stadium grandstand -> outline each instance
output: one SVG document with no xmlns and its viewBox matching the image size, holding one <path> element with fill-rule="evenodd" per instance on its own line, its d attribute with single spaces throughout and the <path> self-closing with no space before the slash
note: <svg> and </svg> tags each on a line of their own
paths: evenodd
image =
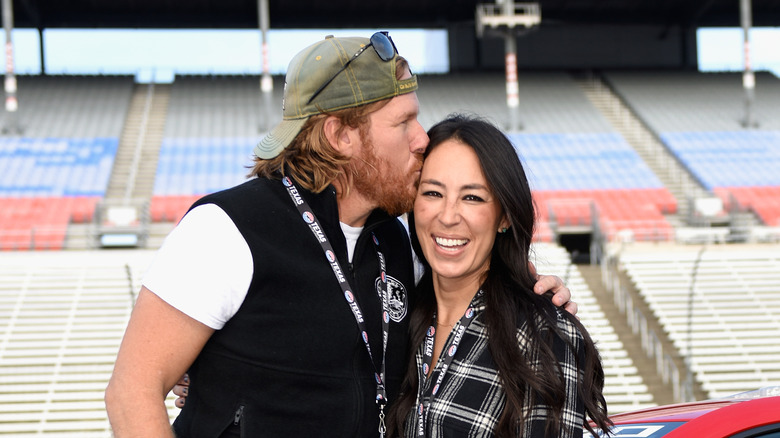
<svg viewBox="0 0 780 438">
<path fill-rule="evenodd" d="M 564 278 L 602 355 L 606 376 L 605 396 L 611 413 L 682 401 L 719 397 L 780 383 L 780 71 L 701 71 L 697 57 L 697 28 L 740 27 L 740 0 L 646 2 L 638 0 L 518 3 L 509 17 L 520 18 L 539 13 L 537 24 L 479 24 L 486 11 L 501 16 L 506 1 L 477 6 L 466 0 L 399 0 L 382 4 L 348 1 L 270 0 L 270 29 L 428 28 L 446 30 L 448 71 L 420 75 L 421 122 L 426 129 L 452 112 L 476 113 L 506 129 L 528 171 L 538 215 L 533 258 L 540 272 Z M 165 237 L 198 197 L 245 181 L 254 145 L 280 117 L 284 74 L 272 75 L 272 91 L 261 91 L 261 74 L 176 73 L 168 82 L 141 81 L 136 73 L 48 74 L 44 46 L 40 47 L 40 73 L 15 75 L 12 96 L 19 110 L 2 112 L 0 143 L 0 436 L 111 437 L 103 403 L 103 393 L 144 272 Z M 257 29 L 259 2 L 115 0 L 111 2 L 4 1 L 4 19 L 11 4 L 16 27 L 37 29 L 43 42 L 46 29 L 70 28 Z M 780 0 L 752 0 L 753 26 L 780 26 Z M 516 103 L 513 107 L 506 65 L 509 39 L 516 43 Z M 171 419 L 178 414 L 171 395 L 167 400 Z"/>
</svg>

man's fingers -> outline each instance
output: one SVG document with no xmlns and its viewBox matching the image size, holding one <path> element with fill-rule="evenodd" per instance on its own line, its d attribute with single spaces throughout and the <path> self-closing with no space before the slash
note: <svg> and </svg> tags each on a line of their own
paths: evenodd
<svg viewBox="0 0 780 438">
<path fill-rule="evenodd" d="M 577 303 L 573 301 L 569 301 L 565 306 L 564 308 L 571 314 L 578 318 L 580 317 L 575 314 L 577 314 L 578 308 Z"/>
<path fill-rule="evenodd" d="M 181 409 L 184 407 L 188 393 L 188 387 L 190 382 L 189 377 L 187 373 L 185 373 L 174 386 L 172 390 L 172 393 L 178 396 L 175 400 L 175 406 Z"/>
<path fill-rule="evenodd" d="M 188 394 L 188 387 L 184 385 L 180 385 L 178 384 L 173 387 L 172 392 L 176 395 L 180 397 L 186 397 Z"/>
<path fill-rule="evenodd" d="M 561 305 L 570 299 L 571 295 L 569 289 L 564 285 L 562 280 L 559 277 L 551 275 L 537 275 L 537 281 L 534 287 L 535 293 L 542 294 L 549 291 L 556 295 L 556 300 L 553 302 L 557 305 Z M 563 298 L 564 299 L 558 303 L 559 298 Z M 562 295 L 558 296 L 562 293 Z"/>
</svg>

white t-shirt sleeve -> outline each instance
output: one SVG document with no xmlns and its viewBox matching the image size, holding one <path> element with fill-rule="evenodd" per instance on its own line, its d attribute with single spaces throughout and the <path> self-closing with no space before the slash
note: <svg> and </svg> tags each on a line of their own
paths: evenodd
<svg viewBox="0 0 780 438">
<path fill-rule="evenodd" d="M 166 238 L 143 279 L 143 285 L 169 304 L 196 320 L 216 330 L 221 329 L 236 312 L 245 299 L 253 274 L 254 264 L 249 246 L 228 215 L 219 207 L 213 204 L 203 204 L 189 212 Z"/>
</svg>

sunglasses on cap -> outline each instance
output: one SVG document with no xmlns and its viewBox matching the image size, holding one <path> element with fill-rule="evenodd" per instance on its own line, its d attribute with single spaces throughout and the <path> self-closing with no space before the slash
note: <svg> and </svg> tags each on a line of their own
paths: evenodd
<svg viewBox="0 0 780 438">
<path fill-rule="evenodd" d="M 369 47 L 373 47 L 377 55 L 382 61 L 387 62 L 393 59 L 397 51 L 395 46 L 387 31 L 381 31 L 373 34 L 370 38 L 370 43 L 362 47 L 328 80 L 316 90 L 307 102 L 307 106 L 342 72 L 359 56 Z"/>
</svg>

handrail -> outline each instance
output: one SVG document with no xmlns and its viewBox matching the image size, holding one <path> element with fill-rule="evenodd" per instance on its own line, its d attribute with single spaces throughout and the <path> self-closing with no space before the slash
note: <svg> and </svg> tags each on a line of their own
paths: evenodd
<svg viewBox="0 0 780 438">
<path fill-rule="evenodd" d="M 32 226 L 27 229 L 0 229 L 0 251 L 5 250 L 21 250 L 50 249 L 57 250 L 62 249 L 66 233 L 68 229 L 68 225 L 42 225 L 40 226 Z"/>
<path fill-rule="evenodd" d="M 688 376 L 685 380 L 681 382 L 681 373 L 670 354 L 664 351 L 664 347 L 657 333 L 649 327 L 646 317 L 641 310 L 634 306 L 633 298 L 622 284 L 617 271 L 617 256 L 602 258 L 601 268 L 603 281 L 608 291 L 613 293 L 614 300 L 620 312 L 625 314 L 633 333 L 640 335 L 642 348 L 648 359 L 656 359 L 656 370 L 665 384 L 671 384 L 675 401 L 679 402 L 694 401 L 692 376 Z"/>
</svg>

